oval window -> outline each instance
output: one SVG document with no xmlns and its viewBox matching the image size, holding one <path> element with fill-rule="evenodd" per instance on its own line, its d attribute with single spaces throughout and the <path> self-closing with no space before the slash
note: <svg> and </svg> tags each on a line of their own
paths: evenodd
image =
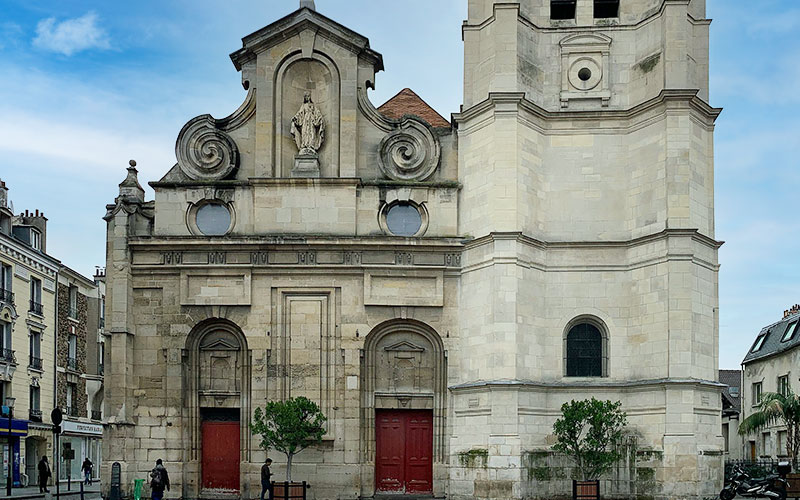
<svg viewBox="0 0 800 500">
<path fill-rule="evenodd" d="M 417 207 L 410 203 L 404 202 L 400 202 L 390 207 L 386 214 L 386 224 L 390 233 L 399 236 L 413 236 L 418 233 L 422 225 L 422 217 Z"/>
<path fill-rule="evenodd" d="M 231 213 L 227 207 L 218 203 L 209 203 L 198 208 L 196 215 L 196 224 L 199 231 L 205 235 L 223 235 L 227 233 L 231 223 Z"/>
</svg>

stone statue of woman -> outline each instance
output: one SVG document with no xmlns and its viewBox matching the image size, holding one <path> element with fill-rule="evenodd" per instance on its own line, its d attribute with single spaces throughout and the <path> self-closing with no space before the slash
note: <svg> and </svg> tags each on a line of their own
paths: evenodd
<svg viewBox="0 0 800 500">
<path fill-rule="evenodd" d="M 325 123 L 322 115 L 319 109 L 313 103 L 310 92 L 304 93 L 304 102 L 298 111 L 292 119 L 291 126 L 291 133 L 299 150 L 299 156 L 316 156 L 324 140 Z"/>
</svg>

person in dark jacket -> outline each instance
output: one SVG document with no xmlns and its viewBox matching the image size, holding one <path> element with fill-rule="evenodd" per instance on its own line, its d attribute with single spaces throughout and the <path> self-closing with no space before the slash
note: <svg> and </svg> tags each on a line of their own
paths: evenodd
<svg viewBox="0 0 800 500">
<path fill-rule="evenodd" d="M 271 476 L 270 465 L 272 464 L 272 460 L 270 458 L 266 458 L 265 463 L 261 469 L 261 482 L 262 488 L 260 500 L 264 500 L 264 494 L 268 491 L 268 499 L 272 500 L 273 494 L 271 483 Z"/>
<path fill-rule="evenodd" d="M 49 492 L 47 488 L 48 481 L 51 475 L 51 473 L 48 461 L 47 456 L 43 456 L 38 465 L 38 482 L 40 490 L 40 493 Z"/>
<path fill-rule="evenodd" d="M 81 469 L 84 474 L 85 479 L 84 480 L 84 485 L 92 485 L 92 470 L 93 464 L 87 456 L 82 465 Z"/>
<path fill-rule="evenodd" d="M 151 479 L 150 483 L 152 500 L 162 500 L 165 487 L 168 492 L 170 489 L 170 483 L 167 471 L 164 467 L 161 459 L 157 459 L 155 467 L 152 470 L 150 474 Z"/>
</svg>

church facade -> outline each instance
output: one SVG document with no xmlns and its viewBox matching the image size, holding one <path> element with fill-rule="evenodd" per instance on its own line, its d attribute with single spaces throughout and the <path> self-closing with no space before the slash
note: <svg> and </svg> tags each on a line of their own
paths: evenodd
<svg viewBox="0 0 800 500">
<path fill-rule="evenodd" d="M 718 381 L 718 242 L 714 238 L 713 127 L 720 110 L 708 105 L 708 28 L 704 0 L 470 0 L 464 38 L 464 106 L 447 121 L 407 89 L 377 109 L 367 97 L 384 62 L 365 37 L 315 11 L 313 1 L 247 37 L 231 58 L 248 92 L 244 103 L 228 117 L 197 116 L 178 133 L 175 165 L 153 186 L 155 200 L 146 200 L 133 162 L 113 204 L 108 205 L 105 391 L 104 479 L 108 486 L 112 463 L 119 462 L 122 492 L 163 458 L 175 491 L 183 498 L 255 498 L 259 492 L 259 469 L 266 455 L 248 429 L 254 409 L 269 401 L 304 395 L 317 403 L 328 418 L 324 441 L 294 457 L 293 479 L 311 482 L 311 499 L 358 499 L 390 494 L 420 494 L 440 498 L 550 498 L 570 495 L 569 467 L 551 453 L 552 427 L 563 402 L 591 397 L 621 401 L 628 418 L 626 461 L 603 481 L 604 496 L 692 499 L 714 496 L 722 486 L 721 387 Z M 273 472 L 282 480 L 284 458 L 273 451 Z"/>
</svg>

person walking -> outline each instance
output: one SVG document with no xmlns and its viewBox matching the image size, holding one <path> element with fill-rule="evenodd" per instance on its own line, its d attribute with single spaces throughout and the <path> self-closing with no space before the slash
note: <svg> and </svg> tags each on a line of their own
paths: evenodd
<svg viewBox="0 0 800 500">
<path fill-rule="evenodd" d="M 262 489 L 260 499 L 264 500 L 264 494 L 268 491 L 268 500 L 273 500 L 273 494 L 271 482 L 271 476 L 270 465 L 272 464 L 272 460 L 270 458 L 266 458 L 265 462 L 261 469 L 261 481 Z"/>
<path fill-rule="evenodd" d="M 47 488 L 48 481 L 51 475 L 50 467 L 48 461 L 47 456 L 42 456 L 42 457 L 38 464 L 38 481 L 40 493 L 49 492 Z"/>
<path fill-rule="evenodd" d="M 150 483 L 152 500 L 163 500 L 164 490 L 170 491 L 170 483 L 167 471 L 164 467 L 161 459 L 156 459 L 156 465 L 152 470 L 150 474 L 151 479 Z"/>
<path fill-rule="evenodd" d="M 82 465 L 81 469 L 84 474 L 85 479 L 84 480 L 84 485 L 92 485 L 92 470 L 93 464 L 87 456 Z"/>
</svg>

